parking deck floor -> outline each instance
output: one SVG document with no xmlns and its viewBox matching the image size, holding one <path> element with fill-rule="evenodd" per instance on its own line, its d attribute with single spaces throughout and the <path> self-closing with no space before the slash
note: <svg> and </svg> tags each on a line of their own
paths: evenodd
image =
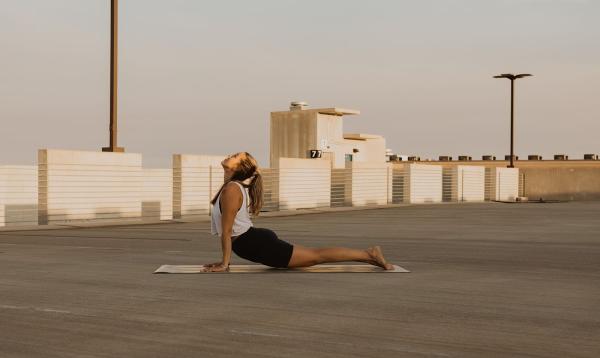
<svg viewBox="0 0 600 358">
<path fill-rule="evenodd" d="M 50 230 L 0 232 L 0 357 L 434 357 L 600 357 L 600 202 L 585 203 L 420 205 L 374 210 L 340 212 L 255 219 L 255 226 L 272 228 L 283 240 L 306 246 L 344 246 L 358 248 L 379 244 L 389 261 L 413 271 L 408 274 L 339 273 L 155 275 L 151 274 L 160 264 L 202 264 L 220 260 L 220 240 L 210 234 L 210 222 Z M 233 255 L 232 265 L 249 263 Z"/>
</svg>

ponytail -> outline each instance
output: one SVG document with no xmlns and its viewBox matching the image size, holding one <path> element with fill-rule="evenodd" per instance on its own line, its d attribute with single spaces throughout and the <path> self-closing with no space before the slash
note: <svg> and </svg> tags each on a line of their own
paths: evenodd
<svg viewBox="0 0 600 358">
<path fill-rule="evenodd" d="M 263 179 L 261 174 L 258 169 L 257 169 L 250 182 L 248 186 L 249 190 L 250 202 L 250 206 L 249 210 L 254 216 L 258 216 L 263 205 Z"/>
</svg>

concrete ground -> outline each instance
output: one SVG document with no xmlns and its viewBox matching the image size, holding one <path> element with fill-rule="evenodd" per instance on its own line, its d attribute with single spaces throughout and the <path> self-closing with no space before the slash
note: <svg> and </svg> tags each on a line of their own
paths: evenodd
<svg viewBox="0 0 600 358">
<path fill-rule="evenodd" d="M 477 204 L 409 206 L 396 208 L 255 219 L 255 226 L 274 229 L 282 239 L 305 246 L 342 246 L 362 248 L 379 243 L 389 261 L 413 271 L 408 274 L 338 273 L 307 273 L 156 275 L 151 274 L 160 264 L 201 264 L 220 260 L 220 241 L 211 235 L 209 222 L 0 233 L 0 357 L 416 357 L 600 357 L 600 203 L 516 204 Z M 234 256 L 232 264 L 248 263 Z"/>
</svg>

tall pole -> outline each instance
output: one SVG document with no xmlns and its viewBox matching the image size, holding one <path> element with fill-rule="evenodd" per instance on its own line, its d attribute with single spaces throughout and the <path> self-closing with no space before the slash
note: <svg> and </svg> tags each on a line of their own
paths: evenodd
<svg viewBox="0 0 600 358">
<path fill-rule="evenodd" d="M 124 152 L 124 148 L 117 146 L 117 140 L 118 88 L 118 0 L 111 0 L 111 36 L 110 59 L 110 113 L 109 136 L 109 147 L 103 147 L 101 151 L 108 152 Z"/>
<path fill-rule="evenodd" d="M 520 78 L 532 76 L 531 74 L 520 74 L 516 75 L 508 73 L 499 75 L 493 77 L 496 78 L 505 78 L 511 80 L 511 96 L 510 131 L 510 162 L 508 166 L 510 168 L 514 168 L 514 108 L 514 84 L 515 80 Z"/>
<path fill-rule="evenodd" d="M 515 80 L 511 78 L 511 129 L 510 150 L 510 161 L 509 168 L 514 168 L 514 114 L 514 84 Z"/>
</svg>

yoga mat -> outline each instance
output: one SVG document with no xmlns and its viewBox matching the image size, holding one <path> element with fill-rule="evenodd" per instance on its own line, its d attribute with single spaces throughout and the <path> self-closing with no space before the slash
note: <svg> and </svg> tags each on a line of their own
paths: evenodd
<svg viewBox="0 0 600 358">
<path fill-rule="evenodd" d="M 317 265 L 309 267 L 299 268 L 274 268 L 263 265 L 230 265 L 230 272 L 202 272 L 202 265 L 161 265 L 154 273 L 188 274 L 207 273 L 288 273 L 292 272 L 315 273 L 408 273 L 409 271 L 397 265 L 394 265 L 394 270 L 387 270 L 371 265 L 350 265 L 337 264 L 333 265 Z"/>
</svg>

